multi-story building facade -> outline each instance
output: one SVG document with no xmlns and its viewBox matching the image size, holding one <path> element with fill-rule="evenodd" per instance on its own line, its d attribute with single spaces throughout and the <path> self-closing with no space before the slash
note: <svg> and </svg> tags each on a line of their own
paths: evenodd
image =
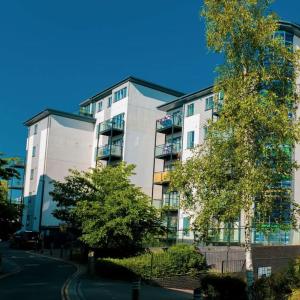
<svg viewBox="0 0 300 300">
<path fill-rule="evenodd" d="M 167 208 L 165 219 L 168 227 L 177 239 L 193 239 L 193 235 L 190 231 L 190 225 L 193 219 L 193 213 L 180 209 L 180 198 L 177 192 L 169 190 L 169 178 L 168 173 L 173 167 L 174 162 L 177 160 L 185 161 L 191 154 L 191 149 L 195 146 L 203 143 L 206 133 L 208 120 L 214 120 L 218 118 L 219 108 L 214 106 L 214 97 L 218 97 L 220 106 L 223 99 L 222 95 L 214 95 L 212 86 L 191 94 L 182 96 L 175 100 L 157 107 L 165 113 L 164 117 L 157 120 L 156 127 L 155 161 L 153 179 L 153 201 L 154 205 Z M 284 41 L 286 46 L 292 46 L 296 49 L 300 49 L 300 26 L 289 22 L 280 22 L 280 27 L 274 36 L 280 36 Z M 257 243 L 262 243 L 269 242 L 287 244 L 295 244 L 300 242 L 300 234 L 294 231 L 288 232 L 278 232 L 270 236 L 268 242 L 262 232 L 253 232 L 253 241 Z M 228 242 L 228 238 L 231 242 L 242 243 L 244 238 L 243 225 L 242 217 L 229 229 L 224 228 L 217 237 L 216 241 L 221 242 Z M 283 185 L 293 190 L 293 196 L 296 202 L 300 204 L 300 170 L 296 170 L 293 179 L 289 181 L 282 182 Z M 300 162 L 300 145 L 296 144 L 294 155 L 296 161 Z M 297 85 L 300 86 L 300 78 L 298 78 Z"/>
<path fill-rule="evenodd" d="M 155 129 L 153 125 L 155 120 L 163 116 L 164 112 L 157 110 L 158 106 L 175 99 L 183 94 L 177 91 L 136 78 L 130 77 L 122 81 L 90 98 L 80 103 L 80 114 L 71 114 L 51 109 L 47 109 L 25 122 L 28 129 L 26 170 L 25 175 L 23 225 L 24 229 L 36 231 L 54 229 L 58 227 L 60 223 L 52 214 L 56 206 L 49 194 L 53 187 L 52 180 L 63 181 L 64 177 L 68 175 L 69 169 L 86 170 L 100 162 L 104 164 L 113 164 L 123 161 L 136 165 L 135 174 L 132 178 L 132 182 L 141 188 L 147 195 L 152 196 L 153 153 Z"/>
</svg>

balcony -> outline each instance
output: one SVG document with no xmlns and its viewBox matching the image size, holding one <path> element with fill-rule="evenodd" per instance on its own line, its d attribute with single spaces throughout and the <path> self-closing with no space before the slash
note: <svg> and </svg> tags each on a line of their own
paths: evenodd
<svg viewBox="0 0 300 300">
<path fill-rule="evenodd" d="M 98 149 L 98 158 L 101 160 L 109 161 L 113 161 L 122 159 L 122 146 L 118 145 L 106 145 Z"/>
<path fill-rule="evenodd" d="M 180 154 L 182 149 L 181 147 L 181 143 L 177 143 L 171 144 L 173 143 L 168 143 L 162 145 L 156 146 L 155 151 L 155 157 L 159 159 L 165 159 L 167 160 L 172 159 L 176 159 L 178 158 Z"/>
<path fill-rule="evenodd" d="M 91 112 L 90 112 L 89 108 L 85 107 L 80 107 L 79 114 L 80 116 L 93 117 L 93 113 Z"/>
<path fill-rule="evenodd" d="M 169 177 L 170 173 L 166 171 L 164 172 L 155 172 L 154 175 L 154 184 L 158 185 L 162 185 L 167 184 L 170 182 L 170 175 Z"/>
<path fill-rule="evenodd" d="M 99 129 L 98 133 L 102 135 L 109 136 L 114 136 L 118 135 L 123 134 L 124 130 L 124 121 L 122 120 L 110 119 L 99 124 Z"/>
<path fill-rule="evenodd" d="M 162 206 L 168 208 L 170 210 L 178 210 L 179 206 L 179 195 L 180 194 L 172 192 L 174 193 L 169 193 L 163 194 L 163 201 Z"/>
<path fill-rule="evenodd" d="M 175 133 L 181 131 L 182 129 L 182 115 L 180 114 L 177 114 L 173 115 L 168 115 L 163 118 L 156 121 L 156 128 L 157 132 L 167 134 Z"/>
</svg>

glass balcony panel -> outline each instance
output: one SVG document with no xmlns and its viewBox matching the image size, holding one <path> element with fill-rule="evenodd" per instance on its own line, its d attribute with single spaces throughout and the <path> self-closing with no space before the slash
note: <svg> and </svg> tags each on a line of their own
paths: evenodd
<svg viewBox="0 0 300 300">
<path fill-rule="evenodd" d="M 173 155 L 176 156 L 182 151 L 181 143 L 177 143 L 171 144 L 173 143 L 168 143 L 162 145 L 156 146 L 155 151 L 155 156 L 158 158 L 167 158 Z"/>
<path fill-rule="evenodd" d="M 99 147 L 98 153 L 98 157 L 101 159 L 109 159 L 109 157 L 119 158 L 119 160 L 122 156 L 122 146 L 118 145 L 106 145 L 100 148 Z"/>
<path fill-rule="evenodd" d="M 170 179 L 169 174 L 169 172 L 155 172 L 154 175 L 154 183 L 160 185 L 169 183 Z"/>
<path fill-rule="evenodd" d="M 111 132 L 117 134 L 119 134 L 123 132 L 124 128 L 124 121 L 119 119 L 110 119 L 99 124 L 99 133 L 102 134 L 108 133 L 110 134 Z"/>
<path fill-rule="evenodd" d="M 175 132 L 181 130 L 182 126 L 182 114 L 180 113 L 179 113 L 172 115 L 168 115 L 161 119 L 157 120 L 157 130 L 158 132 L 167 133 L 172 131 L 172 127 L 174 127 Z"/>
</svg>

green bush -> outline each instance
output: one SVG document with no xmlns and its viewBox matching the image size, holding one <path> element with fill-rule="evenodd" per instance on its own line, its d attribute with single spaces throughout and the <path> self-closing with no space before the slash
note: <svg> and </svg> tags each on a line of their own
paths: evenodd
<svg viewBox="0 0 300 300">
<path fill-rule="evenodd" d="M 255 300 L 268 299 L 268 300 L 287 299 L 291 296 L 294 290 L 300 288 L 300 260 L 295 261 L 290 263 L 287 269 L 281 271 L 273 274 L 269 277 L 260 279 L 255 282 L 253 289 L 253 297 Z"/>
<path fill-rule="evenodd" d="M 246 283 L 242 280 L 238 278 L 229 276 L 225 276 L 214 274 L 209 274 L 202 278 L 201 283 L 202 291 L 203 289 L 204 299 L 217 300 L 248 300 L 246 288 Z M 267 299 L 266 297 L 261 299 Z"/>
<path fill-rule="evenodd" d="M 97 268 L 100 274 L 122 278 L 132 278 L 132 276 L 137 276 L 144 279 L 157 278 L 170 277 L 184 275 L 196 276 L 202 271 L 207 269 L 204 256 L 199 253 L 194 247 L 187 245 L 179 245 L 170 247 L 167 251 L 157 253 L 147 254 L 129 258 L 119 259 L 107 258 L 98 260 L 98 264 Z"/>
</svg>

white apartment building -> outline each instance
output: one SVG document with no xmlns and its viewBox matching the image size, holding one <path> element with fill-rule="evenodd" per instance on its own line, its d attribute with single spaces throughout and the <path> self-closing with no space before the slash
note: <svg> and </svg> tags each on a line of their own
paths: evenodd
<svg viewBox="0 0 300 300">
<path fill-rule="evenodd" d="M 136 165 L 135 174 L 132 179 L 133 183 L 141 188 L 147 195 L 152 196 L 152 182 L 154 155 L 153 151 L 155 130 L 154 125 L 156 120 L 164 115 L 163 111 L 157 110 L 158 106 L 173 100 L 183 94 L 177 91 L 133 77 L 129 77 L 81 103 L 79 115 L 47 109 L 28 120 L 24 123 L 28 128 L 27 152 L 24 191 L 23 229 L 37 231 L 54 229 L 59 226 L 60 221 L 53 217 L 52 213 L 56 206 L 49 194 L 53 187 L 51 181 L 56 180 L 63 181 L 64 177 L 68 175 L 69 169 L 86 170 L 96 165 L 99 161 L 104 164 L 114 164 L 122 160 Z"/>
<path fill-rule="evenodd" d="M 153 201 L 154 205 L 160 207 L 164 206 L 168 208 L 166 218 L 166 222 L 169 229 L 175 233 L 169 237 L 180 239 L 193 239 L 193 234 L 189 230 L 192 220 L 192 212 L 183 211 L 180 207 L 180 198 L 178 193 L 169 190 L 169 182 L 168 171 L 172 169 L 175 160 L 186 160 L 191 154 L 191 149 L 196 145 L 202 144 L 205 137 L 207 126 L 207 121 L 218 117 L 217 109 L 214 105 L 214 100 L 213 87 L 209 87 L 191 94 L 182 96 L 175 100 L 159 106 L 158 109 L 165 112 L 164 117 L 157 120 L 156 129 L 155 164 L 153 178 Z M 293 45 L 294 49 L 300 49 L 300 26 L 289 22 L 280 22 L 280 27 L 276 35 L 282 37 L 286 45 Z M 216 241 L 219 242 L 227 242 L 229 237 L 231 241 L 238 243 L 243 242 L 244 232 L 238 228 L 243 227 L 243 220 L 241 219 L 235 224 L 235 228 L 222 231 Z M 269 242 L 285 244 L 295 244 L 300 242 L 300 236 L 298 232 L 293 231 L 288 233 L 282 232 L 271 235 Z M 300 170 L 297 170 L 292 181 L 288 181 L 281 183 L 288 187 L 292 187 L 295 200 L 300 204 Z M 256 243 L 267 243 L 266 238 L 259 232 L 253 232 L 253 241 Z M 300 145 L 297 143 L 294 155 L 296 160 L 300 163 Z M 220 103 L 222 100 L 222 95 L 218 95 Z M 300 86 L 300 77 L 297 81 L 298 86 Z M 300 110 L 297 115 L 300 116 Z"/>
</svg>

